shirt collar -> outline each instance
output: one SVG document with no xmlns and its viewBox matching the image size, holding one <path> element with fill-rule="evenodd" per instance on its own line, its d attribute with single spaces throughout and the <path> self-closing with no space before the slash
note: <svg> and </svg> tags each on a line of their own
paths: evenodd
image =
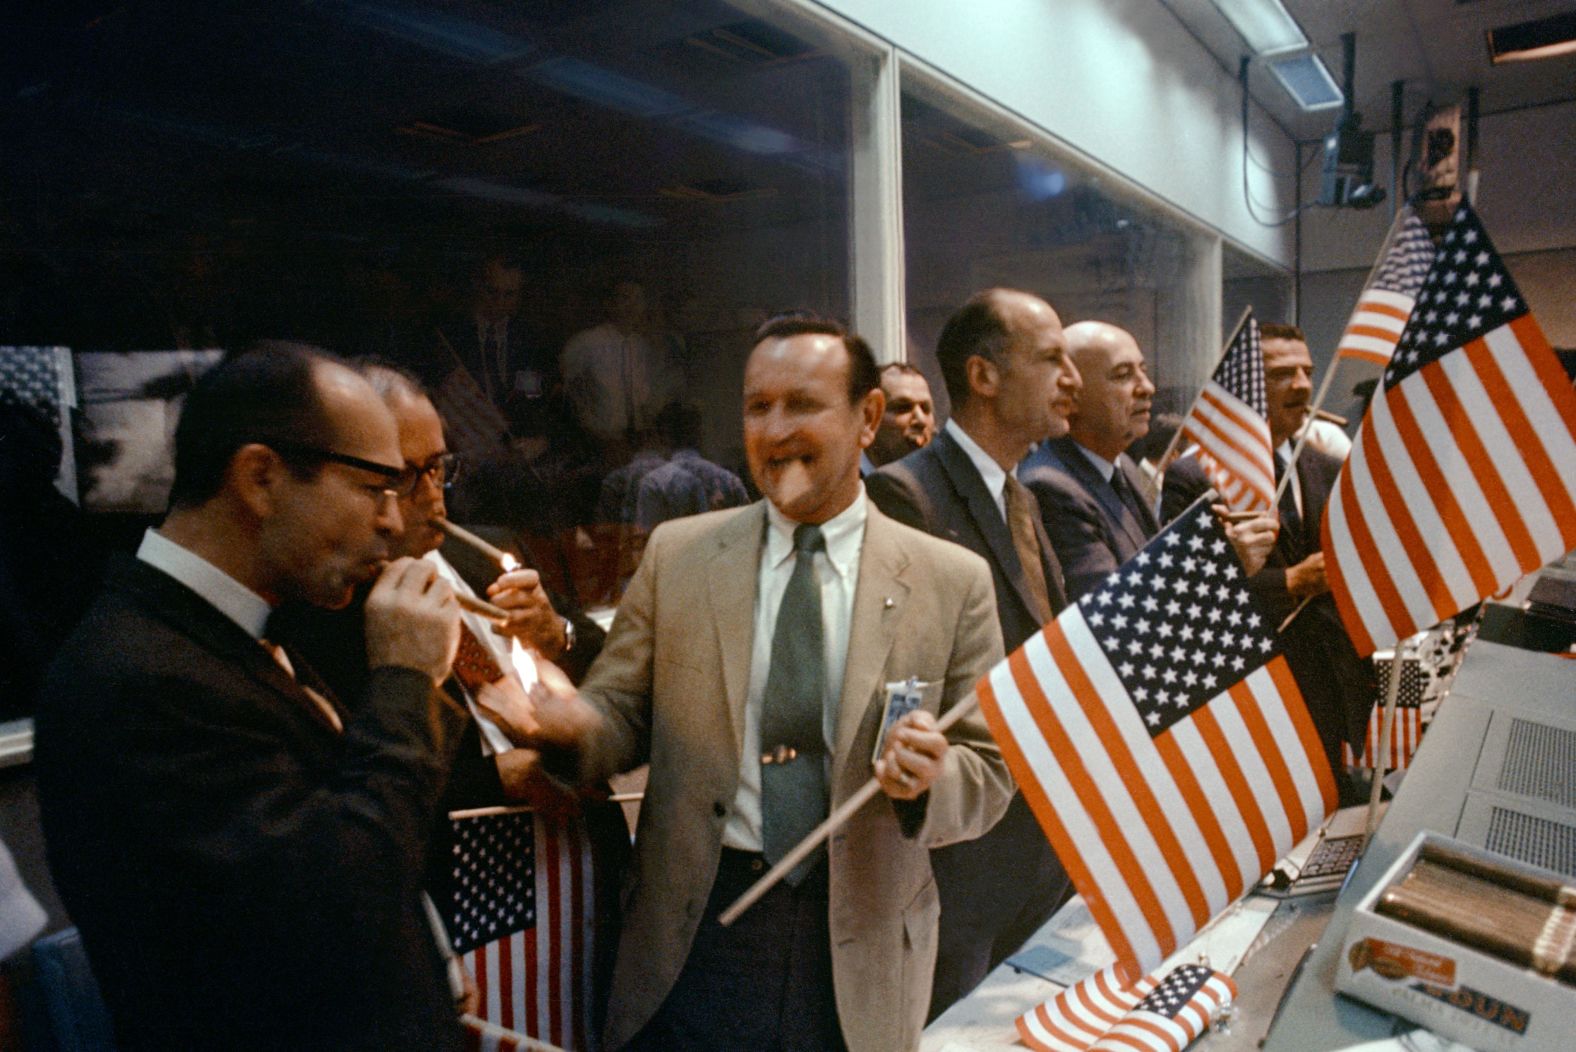
<svg viewBox="0 0 1576 1052">
<path fill-rule="evenodd" d="M 266 600 L 211 563 L 152 529 L 147 529 L 137 553 L 138 559 L 163 572 L 195 592 L 255 639 L 261 638 L 271 609 Z"/>
<path fill-rule="evenodd" d="M 868 514 L 868 503 L 862 482 L 858 494 L 849 507 L 821 525 L 827 559 L 837 573 L 846 579 L 856 567 Z M 799 524 L 783 514 L 767 500 L 766 564 L 773 569 L 793 555 L 793 534 Z"/>
<path fill-rule="evenodd" d="M 1074 440 L 1073 443 L 1079 451 L 1101 475 L 1106 482 L 1110 484 L 1116 469 L 1116 462 L 1108 461 L 1096 453 Z"/>
<path fill-rule="evenodd" d="M 1005 470 L 969 436 L 954 418 L 949 418 L 945 425 L 945 430 L 954 438 L 976 468 L 990 493 L 999 505 L 1002 501 L 1007 475 Z"/>
</svg>

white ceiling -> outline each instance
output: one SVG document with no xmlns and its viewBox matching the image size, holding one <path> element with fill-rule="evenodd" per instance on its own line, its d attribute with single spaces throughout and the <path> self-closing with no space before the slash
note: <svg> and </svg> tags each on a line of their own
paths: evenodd
<svg viewBox="0 0 1576 1052">
<path fill-rule="evenodd" d="M 1576 99 L 1576 55 L 1493 66 L 1488 59 L 1485 31 L 1497 27 L 1533 20 L 1576 9 L 1572 0 L 1284 0 L 1339 85 L 1342 78 L 1342 33 L 1356 33 L 1355 105 L 1367 128 L 1382 131 L 1390 127 L 1391 82 L 1403 80 L 1405 121 L 1414 122 L 1425 101 L 1465 103 L 1469 87 L 1479 89 L 1479 115 Z M 1316 140 L 1332 127 L 1338 110 L 1303 113 L 1263 63 L 1255 61 L 1250 71 L 1250 92 L 1295 139 Z M 1210 0 L 1161 0 L 1234 75 L 1246 45 Z"/>
</svg>

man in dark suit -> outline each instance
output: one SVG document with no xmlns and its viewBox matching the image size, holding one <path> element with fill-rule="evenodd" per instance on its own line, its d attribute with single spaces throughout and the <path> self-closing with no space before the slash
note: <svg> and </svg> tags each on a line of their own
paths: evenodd
<svg viewBox="0 0 1576 1052">
<path fill-rule="evenodd" d="M 85 618 L 58 655 L 39 696 L 35 762 L 52 874 L 83 939 L 124 1048 L 455 1048 L 459 1039 L 455 1005 L 421 895 L 424 852 L 463 714 L 434 689 L 448 674 L 458 640 L 458 604 L 431 566 L 408 558 L 384 564 L 402 525 L 392 487 L 404 475 L 395 424 L 372 387 L 341 362 L 307 350 L 283 349 L 240 355 L 208 372 L 187 399 L 177 431 L 171 509 L 162 526 L 146 533 L 136 560 L 118 564 Z M 270 610 L 288 599 L 338 607 L 376 576 L 365 610 L 369 675 L 365 697 L 352 709 L 340 704 L 307 664 L 265 638 Z"/>
<path fill-rule="evenodd" d="M 1038 500 L 1045 528 L 1064 573 L 1069 599 L 1080 598 L 1135 553 L 1160 529 L 1143 474 L 1123 450 L 1148 432 L 1151 401 L 1156 390 L 1146 373 L 1143 353 L 1130 333 L 1105 322 L 1087 321 L 1066 328 L 1067 347 L 1082 380 L 1075 411 L 1069 417 L 1069 434 L 1044 442 L 1018 466 L 1017 476 Z"/>
<path fill-rule="evenodd" d="M 1370 665 L 1357 656 L 1336 612 L 1325 575 L 1319 524 L 1342 462 L 1310 445 L 1304 447 L 1279 506 L 1280 533 L 1264 567 L 1250 576 L 1249 586 L 1277 625 L 1296 610 L 1297 616 L 1280 636 L 1287 658 L 1335 773 L 1341 772 L 1341 741 L 1360 747 L 1376 694 Z M 1312 359 L 1302 333 L 1295 326 L 1268 324 L 1260 326 L 1268 415 L 1277 482 L 1288 464 L 1295 436 L 1308 417 L 1312 389 Z M 1196 457 L 1187 456 L 1173 463 L 1166 471 L 1161 514 L 1169 522 L 1212 484 Z M 1351 790 L 1340 778 L 1345 795 Z"/>
<path fill-rule="evenodd" d="M 1079 382 L 1078 369 L 1067 356 L 1063 330 L 1055 311 L 1040 298 L 1017 290 L 993 289 L 976 294 L 946 322 L 938 343 L 938 357 L 954 415 L 929 445 L 866 477 L 870 498 L 891 518 L 962 545 L 984 557 L 992 572 L 999 621 L 1007 652 L 1014 651 L 1067 604 L 1062 575 L 1033 497 L 1011 474 L 1033 443 L 1064 432 Z M 1043 924 L 1068 893 L 1068 879 L 1021 795 L 1016 793 L 1002 821 L 982 838 L 940 849 L 932 856 L 942 905 L 939 954 L 931 1007 L 932 1018 L 967 993 Z"/>
</svg>

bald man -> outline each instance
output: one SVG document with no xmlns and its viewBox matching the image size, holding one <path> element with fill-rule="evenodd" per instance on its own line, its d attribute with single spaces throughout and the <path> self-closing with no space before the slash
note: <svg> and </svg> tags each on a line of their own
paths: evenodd
<svg viewBox="0 0 1576 1052">
<path fill-rule="evenodd" d="M 1144 356 L 1132 334 L 1110 323 L 1089 320 L 1065 328 L 1069 353 L 1083 381 L 1066 435 L 1043 442 L 1017 468 L 1018 477 L 1038 500 L 1046 531 L 1062 567 L 1069 596 L 1073 600 L 1089 591 L 1142 547 L 1160 528 L 1140 469 L 1123 450 L 1148 433 L 1154 386 L 1147 375 Z"/>
</svg>

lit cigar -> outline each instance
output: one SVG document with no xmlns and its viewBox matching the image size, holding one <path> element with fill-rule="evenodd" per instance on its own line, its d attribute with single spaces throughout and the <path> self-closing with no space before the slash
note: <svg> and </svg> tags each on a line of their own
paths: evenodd
<svg viewBox="0 0 1576 1052">
<path fill-rule="evenodd" d="M 1339 415 L 1323 409 L 1318 409 L 1314 414 L 1316 418 L 1336 425 L 1337 427 L 1345 428 L 1349 422 L 1346 418 Z"/>
<path fill-rule="evenodd" d="M 499 624 L 506 624 L 510 619 L 509 613 L 502 608 L 485 601 L 457 591 L 454 594 L 456 599 L 463 608 Z"/>
<path fill-rule="evenodd" d="M 438 527 L 452 537 L 475 548 L 505 571 L 510 571 L 518 568 L 518 561 L 513 555 L 498 548 L 471 532 L 445 519 L 434 520 Z"/>
</svg>

